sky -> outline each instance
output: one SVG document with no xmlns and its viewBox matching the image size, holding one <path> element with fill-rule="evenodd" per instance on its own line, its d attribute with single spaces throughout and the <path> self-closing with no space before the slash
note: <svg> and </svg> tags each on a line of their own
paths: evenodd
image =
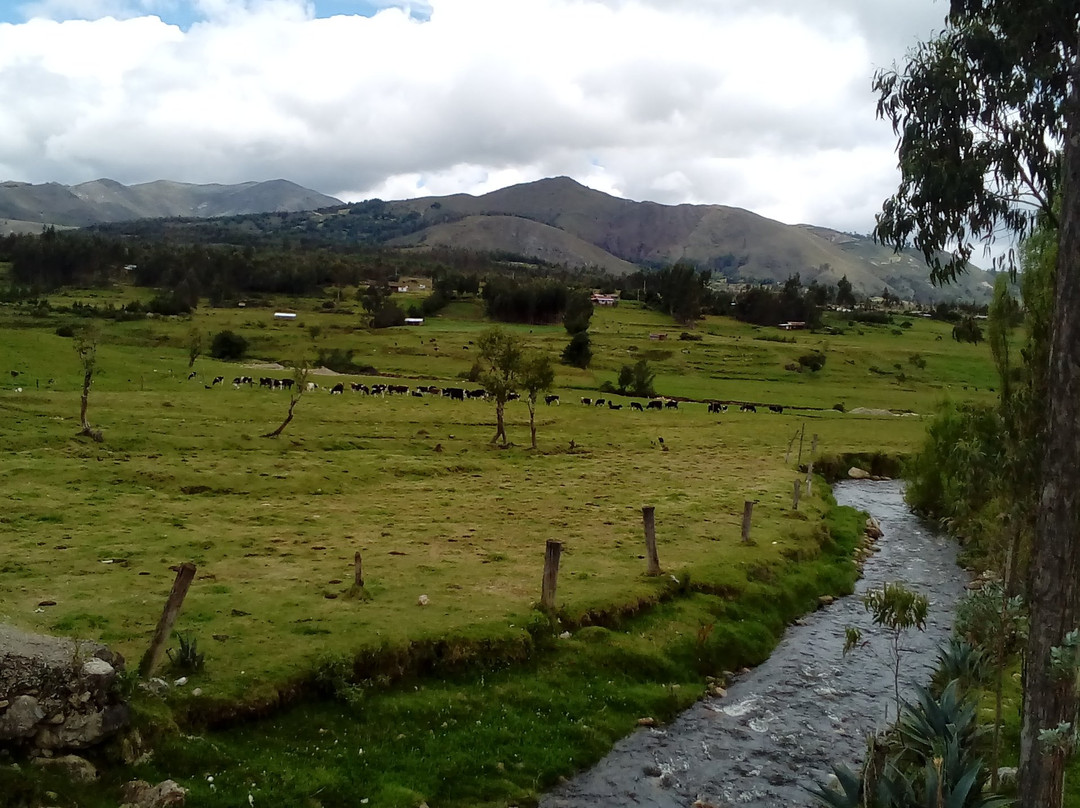
<svg viewBox="0 0 1080 808">
<path fill-rule="evenodd" d="M 348 201 L 483 192 L 560 174 L 612 195 L 667 204 L 712 203 L 738 206 L 787 223 L 806 222 L 865 234 L 897 181 L 895 139 L 888 124 L 875 118 L 871 75 L 903 58 L 908 48 L 942 28 L 949 4 L 942 0 L 263 0 L 0 0 L 0 180 L 73 184 L 106 177 L 128 184 L 164 179 L 196 183 L 230 183 L 283 178 Z"/>
</svg>

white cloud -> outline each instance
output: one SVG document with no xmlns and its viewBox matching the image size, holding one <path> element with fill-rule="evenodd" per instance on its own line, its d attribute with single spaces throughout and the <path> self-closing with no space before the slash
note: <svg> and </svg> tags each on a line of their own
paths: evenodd
<svg viewBox="0 0 1080 808">
<path fill-rule="evenodd" d="M 893 141 L 887 126 L 873 119 L 872 70 L 890 63 L 945 15 L 944 4 L 930 0 L 737 0 L 433 0 L 426 4 L 379 0 L 375 16 L 319 16 L 319 4 L 290 0 L 195 0 L 195 21 L 184 30 L 152 15 L 179 0 L 44 0 L 32 6 L 43 16 L 90 18 L 0 25 L 0 179 L 73 183 L 104 176 L 130 183 L 164 178 L 195 182 L 228 182 L 279 177 L 350 198 L 479 193 L 509 184 L 565 173 L 603 191 L 638 199 L 734 204 L 782 219 L 866 230 L 880 201 L 895 184 Z"/>
</svg>

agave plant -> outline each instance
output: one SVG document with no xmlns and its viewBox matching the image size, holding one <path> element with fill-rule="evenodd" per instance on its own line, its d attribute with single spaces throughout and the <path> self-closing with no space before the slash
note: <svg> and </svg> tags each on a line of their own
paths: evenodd
<svg viewBox="0 0 1080 808">
<path fill-rule="evenodd" d="M 945 742 L 941 755 L 927 761 L 924 767 L 924 794 L 920 808 L 996 808 L 1010 804 L 1010 798 L 994 795 L 984 795 L 982 791 L 985 783 L 985 774 L 981 759 L 970 759 L 956 738 Z"/>
<path fill-rule="evenodd" d="M 862 794 L 862 777 L 844 764 L 838 764 L 833 767 L 833 772 L 838 781 L 839 789 L 829 785 L 818 784 L 814 789 L 808 789 L 819 805 L 829 808 L 859 808 L 863 805 Z"/>
<path fill-rule="evenodd" d="M 918 757 L 918 762 L 924 763 L 938 755 L 949 742 L 954 742 L 960 750 L 969 750 L 972 742 L 981 731 L 976 724 L 976 706 L 975 701 L 962 697 L 958 680 L 952 680 L 937 698 L 928 688 L 917 686 L 915 702 L 906 702 L 896 728 L 904 747 Z"/>
<path fill-rule="evenodd" d="M 953 680 L 959 680 L 964 687 L 987 681 L 989 677 L 989 667 L 984 650 L 963 639 L 955 637 L 939 650 L 936 670 L 933 677 L 935 684 L 947 683 Z"/>
</svg>

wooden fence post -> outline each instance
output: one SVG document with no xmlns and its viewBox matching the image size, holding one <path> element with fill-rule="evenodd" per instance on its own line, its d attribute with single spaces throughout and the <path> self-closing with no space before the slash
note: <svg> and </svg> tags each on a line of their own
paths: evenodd
<svg viewBox="0 0 1080 808">
<path fill-rule="evenodd" d="M 554 610 L 556 589 L 562 545 L 558 540 L 547 540 L 546 545 L 545 562 L 542 586 L 541 607 L 545 610 Z"/>
<path fill-rule="evenodd" d="M 354 585 L 357 589 L 361 589 L 364 585 L 362 571 L 362 558 L 360 552 L 356 552 L 354 556 Z"/>
<path fill-rule="evenodd" d="M 661 570 L 658 559 L 655 531 L 655 506 L 643 506 L 642 511 L 646 545 L 648 567 L 647 574 L 651 576 L 656 576 L 661 574 Z"/>
<path fill-rule="evenodd" d="M 816 454 L 818 435 L 814 434 L 813 436 L 810 459 L 808 463 L 808 467 L 806 481 L 806 491 L 809 496 L 812 492 L 812 481 L 814 461 Z"/>
<path fill-rule="evenodd" d="M 140 664 L 140 675 L 145 678 L 151 675 L 158 665 L 185 597 L 196 572 L 196 566 L 190 562 L 186 562 L 180 567 L 150 645 Z"/>
<path fill-rule="evenodd" d="M 804 422 L 800 430 L 799 439 L 799 449 L 797 462 L 797 466 L 801 466 L 801 459 L 803 451 L 803 441 L 805 430 L 805 424 Z"/>
<path fill-rule="evenodd" d="M 794 480 L 793 495 L 793 505 L 792 503 L 793 510 L 798 510 L 801 490 L 801 482 L 798 478 Z"/>
<path fill-rule="evenodd" d="M 750 534 L 754 501 L 749 500 L 744 502 L 744 507 L 742 523 L 742 541 L 745 545 L 751 543 Z"/>
<path fill-rule="evenodd" d="M 792 437 L 789 442 L 786 450 L 784 463 L 787 465 L 790 463 L 790 456 L 793 446 L 795 439 L 799 437 L 799 432 L 798 428 Z"/>
</svg>

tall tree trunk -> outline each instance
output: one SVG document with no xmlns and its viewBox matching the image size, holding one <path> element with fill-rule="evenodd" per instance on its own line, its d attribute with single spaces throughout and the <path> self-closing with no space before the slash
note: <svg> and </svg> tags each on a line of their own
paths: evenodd
<svg viewBox="0 0 1080 808">
<path fill-rule="evenodd" d="M 491 442 L 493 443 L 498 442 L 501 437 L 502 445 L 505 447 L 507 443 L 507 439 L 504 422 L 504 410 L 505 404 L 502 400 L 497 400 L 496 405 L 497 427 L 497 431 Z"/>
<path fill-rule="evenodd" d="M 93 370 L 88 368 L 84 371 L 84 379 L 82 389 L 80 415 L 80 421 L 83 434 L 90 434 L 92 430 L 87 418 L 88 402 L 89 393 L 92 381 Z"/>
<path fill-rule="evenodd" d="M 535 400 L 529 402 L 530 425 L 531 443 L 531 448 L 536 451 L 537 447 L 535 419 Z"/>
<path fill-rule="evenodd" d="M 1030 630 L 1026 653 L 1019 779 L 1019 808 L 1057 808 L 1061 807 L 1066 753 L 1045 749 L 1038 739 L 1040 730 L 1055 728 L 1062 722 L 1076 722 L 1074 674 L 1062 676 L 1050 668 L 1050 652 L 1080 621 L 1080 556 L 1078 549 L 1080 525 L 1080 402 L 1080 96 L 1080 69 L 1075 62 L 1071 67 L 1071 89 L 1065 108 L 1064 179 L 1048 379 L 1053 384 L 1048 396 L 1040 495 L 1031 565 Z"/>
<path fill-rule="evenodd" d="M 261 436 L 271 438 L 279 436 L 289 424 L 293 418 L 294 408 L 300 399 L 301 395 L 297 395 L 291 398 L 287 415 L 283 422 L 274 430 Z"/>
</svg>

